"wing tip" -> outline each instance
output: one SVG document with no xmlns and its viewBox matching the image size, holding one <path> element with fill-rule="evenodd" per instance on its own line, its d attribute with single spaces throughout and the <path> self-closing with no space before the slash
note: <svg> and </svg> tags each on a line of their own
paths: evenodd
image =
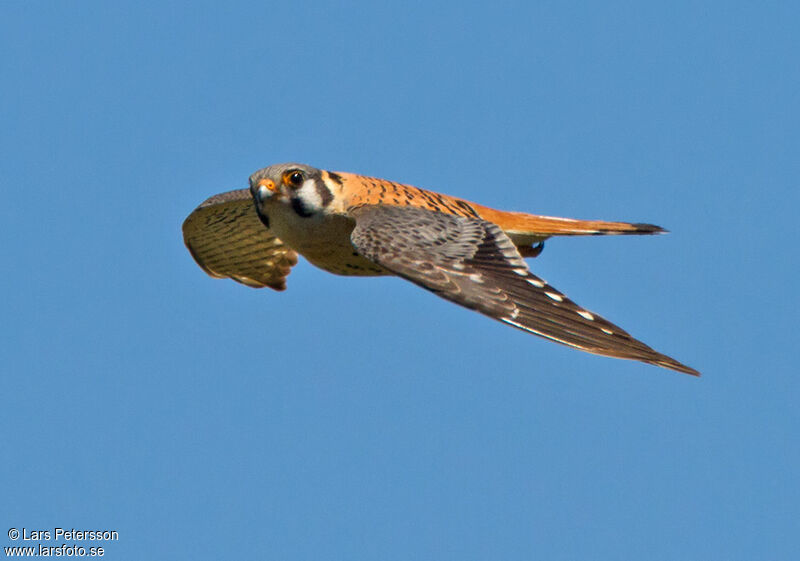
<svg viewBox="0 0 800 561">
<path fill-rule="evenodd" d="M 697 370 L 693 368 L 671 359 L 668 361 L 663 361 L 654 363 L 654 365 L 666 368 L 675 371 L 693 376 L 699 378 L 701 377 L 701 373 Z"/>
<path fill-rule="evenodd" d="M 226 278 L 226 276 L 219 274 L 207 267 L 204 261 L 200 257 L 189 241 L 186 236 L 185 229 L 184 230 L 184 244 L 187 249 L 197 265 L 208 275 L 214 278 L 220 279 L 221 278 Z M 185 222 L 184 225 L 185 228 Z"/>
<path fill-rule="evenodd" d="M 284 291 L 287 287 L 286 278 L 298 261 L 297 253 L 292 250 L 284 249 L 284 244 L 273 236 L 269 239 L 256 239 L 257 251 L 261 252 L 261 260 L 256 265 L 256 271 L 252 265 L 243 270 L 234 263 L 231 269 L 230 259 L 221 264 L 218 259 L 209 258 L 208 251 L 209 242 L 208 237 L 219 238 L 211 240 L 218 245 L 230 242 L 224 237 L 231 232 L 210 231 L 207 212 L 213 212 L 214 207 L 234 203 L 239 209 L 231 216 L 225 217 L 227 221 L 245 219 L 243 235 L 263 236 L 267 230 L 258 219 L 253 209 L 252 200 L 248 189 L 241 189 L 218 194 L 208 198 L 183 220 L 181 227 L 184 244 L 196 264 L 209 276 L 216 279 L 228 278 L 240 284 L 257 289 L 268 287 L 277 291 Z M 253 224 L 249 224 L 251 214 Z M 211 223 L 216 224 L 220 220 L 216 220 Z"/>
<path fill-rule="evenodd" d="M 678 361 L 664 354 L 653 351 L 656 355 L 646 358 L 635 358 L 635 360 L 639 360 L 663 368 L 690 375 L 696 377 L 701 377 L 701 373 L 697 370 Z"/>
</svg>

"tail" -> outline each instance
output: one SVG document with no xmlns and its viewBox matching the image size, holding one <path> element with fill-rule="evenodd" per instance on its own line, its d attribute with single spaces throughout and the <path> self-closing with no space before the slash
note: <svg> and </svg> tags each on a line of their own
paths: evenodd
<svg viewBox="0 0 800 561">
<path fill-rule="evenodd" d="M 545 240 L 552 236 L 601 235 L 648 235 L 665 233 L 668 231 L 654 224 L 617 222 L 594 220 L 582 220 L 529 214 L 520 212 L 501 211 L 471 203 L 471 205 L 482 218 L 496 224 L 511 238 L 523 257 L 536 257 L 541 251 Z"/>
<path fill-rule="evenodd" d="M 500 211 L 482 206 L 471 204 L 482 218 L 498 225 L 508 234 L 514 234 L 544 239 L 556 235 L 611 235 L 652 234 L 666 233 L 667 230 L 652 224 L 603 221 L 597 220 L 582 220 L 529 214 L 520 212 Z"/>
<path fill-rule="evenodd" d="M 666 233 L 666 230 L 656 225 L 644 223 L 633 223 L 590 220 L 582 220 L 517 213 L 508 213 L 513 215 L 509 230 L 525 234 L 531 234 L 539 236 L 568 235 L 606 235 L 655 234 Z"/>
</svg>

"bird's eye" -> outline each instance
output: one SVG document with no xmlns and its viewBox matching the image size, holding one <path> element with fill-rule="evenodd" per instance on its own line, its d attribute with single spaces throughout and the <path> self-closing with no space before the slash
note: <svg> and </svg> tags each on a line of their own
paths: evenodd
<svg viewBox="0 0 800 561">
<path fill-rule="evenodd" d="M 296 170 L 287 172 L 284 176 L 284 181 L 289 185 L 296 187 L 300 187 L 303 183 L 304 179 L 302 173 L 299 171 Z"/>
</svg>

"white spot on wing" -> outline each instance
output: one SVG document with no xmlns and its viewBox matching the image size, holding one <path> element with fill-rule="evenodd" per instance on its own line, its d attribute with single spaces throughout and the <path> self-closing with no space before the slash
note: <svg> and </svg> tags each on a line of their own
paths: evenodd
<svg viewBox="0 0 800 561">
<path fill-rule="evenodd" d="M 589 312 L 585 310 L 579 310 L 577 313 L 583 317 L 588 320 L 594 320 L 594 315 Z"/>
<path fill-rule="evenodd" d="M 613 333 L 612 331 L 605 328 L 601 328 L 601 330 L 605 333 L 609 335 L 613 335 Z"/>
<path fill-rule="evenodd" d="M 546 284 L 536 279 L 530 278 L 528 278 L 527 281 L 528 282 L 534 286 L 538 288 L 543 288 Z"/>
<path fill-rule="evenodd" d="M 560 294 L 552 292 L 545 292 L 546 296 L 558 302 L 563 302 L 563 298 Z"/>
<path fill-rule="evenodd" d="M 473 273 L 469 275 L 469 279 L 474 282 L 479 284 L 483 284 L 484 283 L 483 276 L 477 273 Z"/>
</svg>

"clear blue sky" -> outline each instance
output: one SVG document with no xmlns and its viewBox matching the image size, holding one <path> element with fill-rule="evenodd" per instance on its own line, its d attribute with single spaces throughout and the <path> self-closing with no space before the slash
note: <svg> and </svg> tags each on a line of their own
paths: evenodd
<svg viewBox="0 0 800 561">
<path fill-rule="evenodd" d="M 800 558 L 797 290 L 800 129 L 799 11 L 789 2 L 497 3 L 491 8 L 460 2 L 347 3 L 335 2 L 174 3 L 160 2 L 4 2 L 0 8 L 0 234 L 2 241 L 0 364 L 2 368 L 0 546 L 12 545 L 6 529 L 114 529 L 121 540 L 105 544 L 108 559 L 309 559 L 458 560 L 515 559 L 782 560 Z M 350 279 L 332 276 L 302 263 L 292 272 L 286 293 L 254 290 L 203 275 L 182 245 L 180 222 L 209 195 L 244 186 L 251 171 L 282 160 L 385 177 L 502 208 L 565 216 L 652 222 L 672 230 L 668 237 L 555 239 L 531 265 L 535 272 L 588 308 L 611 319 L 654 347 L 704 372 L 700 380 L 639 363 L 596 357 L 546 342 L 452 305 L 398 279 Z"/>
</svg>

